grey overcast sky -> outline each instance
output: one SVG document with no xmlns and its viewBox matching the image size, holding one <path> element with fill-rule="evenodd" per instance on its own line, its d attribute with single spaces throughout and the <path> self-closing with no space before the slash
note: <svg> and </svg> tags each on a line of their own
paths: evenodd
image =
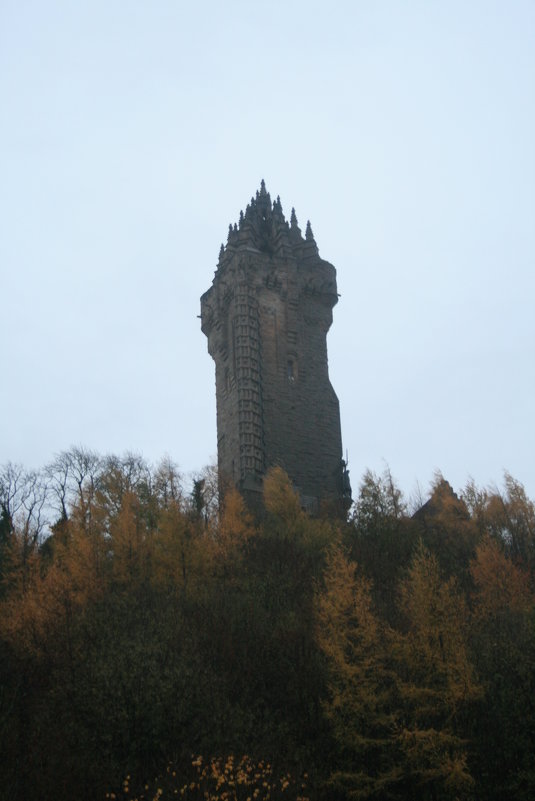
<svg viewBox="0 0 535 801">
<path fill-rule="evenodd" d="M 273 198 L 279 195 L 287 218 L 293 205 L 302 228 L 310 218 L 321 255 L 337 267 L 340 297 L 328 341 L 331 380 L 340 400 L 344 448 L 348 449 L 354 490 L 366 468 L 381 472 L 387 463 L 405 493 L 426 488 L 438 468 L 458 491 L 471 475 L 479 485 L 500 484 L 505 468 L 535 497 L 535 2 L 531 0 L 346 0 L 197 1 L 161 0 L 0 0 L 0 459 L 40 468 L 61 450 L 80 444 L 103 453 L 135 451 L 154 462 L 167 453 L 187 473 L 202 469 L 216 454 L 214 367 L 199 326 L 199 297 L 211 284 L 221 242 L 264 178 Z"/>
</svg>

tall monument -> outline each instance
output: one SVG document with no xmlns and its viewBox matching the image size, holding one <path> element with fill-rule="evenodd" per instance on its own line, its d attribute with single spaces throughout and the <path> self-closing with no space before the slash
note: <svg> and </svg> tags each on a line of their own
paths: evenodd
<svg viewBox="0 0 535 801">
<path fill-rule="evenodd" d="M 263 181 L 237 224 L 230 225 L 226 247 L 222 245 L 212 287 L 201 297 L 201 327 L 208 340 L 208 349 L 215 362 L 216 380 L 218 463 L 221 487 L 235 485 L 252 508 L 260 508 L 263 477 L 270 467 L 279 465 L 287 472 L 301 499 L 302 506 L 315 515 L 324 506 L 341 511 L 351 503 L 349 481 L 342 454 L 339 402 L 329 380 L 326 337 L 332 322 L 332 309 L 338 300 L 335 268 L 320 257 L 309 222 L 303 239 L 293 208 L 289 224 L 285 219 L 279 197 L 273 203 Z"/>
</svg>

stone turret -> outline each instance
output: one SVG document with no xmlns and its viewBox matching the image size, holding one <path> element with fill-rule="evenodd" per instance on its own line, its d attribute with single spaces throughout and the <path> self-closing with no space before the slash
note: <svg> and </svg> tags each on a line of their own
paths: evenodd
<svg viewBox="0 0 535 801">
<path fill-rule="evenodd" d="M 350 503 L 350 489 L 342 458 L 339 403 L 328 377 L 326 336 L 332 322 L 332 309 L 338 300 L 335 268 L 320 257 L 309 221 L 304 239 L 293 208 L 289 224 L 285 219 L 279 197 L 273 203 L 263 180 L 261 186 L 239 217 L 239 224 L 230 225 L 226 247 L 222 245 L 212 286 L 201 298 L 201 327 L 208 339 L 208 349 L 215 362 L 217 411 L 218 461 L 221 486 L 236 485 L 252 508 L 260 508 L 263 477 L 269 467 L 279 465 L 285 469 L 300 495 L 303 506 L 315 514 L 324 504 L 342 510 Z"/>
</svg>

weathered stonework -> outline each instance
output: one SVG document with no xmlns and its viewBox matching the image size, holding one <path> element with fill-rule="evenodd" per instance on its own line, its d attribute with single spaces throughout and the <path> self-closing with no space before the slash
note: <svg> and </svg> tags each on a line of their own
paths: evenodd
<svg viewBox="0 0 535 801">
<path fill-rule="evenodd" d="M 293 209 L 290 224 L 285 220 L 279 198 L 272 203 L 263 181 L 261 187 L 240 217 L 239 225 L 230 226 L 227 245 L 222 247 L 212 287 L 201 297 L 201 327 L 208 339 L 208 348 L 216 367 L 218 462 L 221 485 L 235 484 L 253 508 L 260 506 L 263 476 L 269 467 L 279 465 L 285 469 L 299 492 L 304 507 L 315 513 L 324 504 L 343 509 L 350 499 L 350 487 L 343 463 L 338 399 L 329 381 L 326 336 L 332 322 L 332 309 L 338 300 L 335 267 L 320 258 L 309 222 L 303 239 Z"/>
</svg>

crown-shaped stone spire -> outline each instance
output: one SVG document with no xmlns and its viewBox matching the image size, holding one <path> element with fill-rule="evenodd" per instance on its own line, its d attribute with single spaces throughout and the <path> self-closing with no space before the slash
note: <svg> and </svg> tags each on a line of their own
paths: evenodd
<svg viewBox="0 0 535 801">
<path fill-rule="evenodd" d="M 224 266 L 235 249 L 246 248 L 266 253 L 272 256 L 292 257 L 300 253 L 310 255 L 318 252 L 309 221 L 307 224 L 305 238 L 303 238 L 294 209 L 292 208 L 290 222 L 286 221 L 279 196 L 272 202 L 263 178 L 259 188 L 246 206 L 245 211 L 240 211 L 238 224 L 230 225 L 227 244 L 220 253 L 218 267 Z"/>
</svg>

